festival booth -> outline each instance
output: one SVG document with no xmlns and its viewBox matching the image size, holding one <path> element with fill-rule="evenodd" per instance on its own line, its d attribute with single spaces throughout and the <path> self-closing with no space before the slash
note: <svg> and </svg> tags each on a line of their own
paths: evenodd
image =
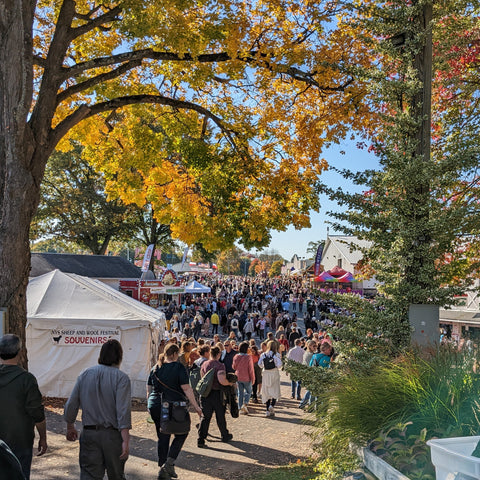
<svg viewBox="0 0 480 480">
<path fill-rule="evenodd" d="M 55 270 L 44 275 L 31 279 L 27 289 L 27 313 L 26 344 L 28 352 L 30 371 L 36 376 L 42 395 L 57 397 L 69 397 L 78 376 L 84 369 L 97 364 L 101 345 L 111 338 L 119 340 L 123 348 L 123 359 L 121 370 L 129 375 L 132 387 L 132 397 L 145 398 L 145 384 L 152 364 L 156 361 L 158 345 L 165 328 L 165 317 L 163 313 L 149 307 L 108 286 L 97 280 Z"/>
<path fill-rule="evenodd" d="M 185 293 L 196 294 L 204 294 L 209 293 L 211 292 L 211 288 L 204 285 L 200 283 L 195 280 L 194 280 L 188 284 L 185 288 Z"/>
<path fill-rule="evenodd" d="M 165 269 L 158 279 L 145 280 L 139 279 L 130 279 L 120 280 L 119 285 L 119 289 L 127 295 L 153 308 L 162 308 L 167 306 L 173 298 L 179 304 L 180 295 L 185 293 L 185 287 L 181 285 L 176 272 L 171 269 Z"/>
<path fill-rule="evenodd" d="M 329 283 L 335 283 L 337 291 L 339 284 L 348 284 L 347 291 L 351 291 L 351 286 L 355 279 L 353 274 L 335 265 L 331 270 L 322 272 L 321 274 L 315 277 L 314 281 L 320 283 L 324 283 L 325 285 Z"/>
</svg>

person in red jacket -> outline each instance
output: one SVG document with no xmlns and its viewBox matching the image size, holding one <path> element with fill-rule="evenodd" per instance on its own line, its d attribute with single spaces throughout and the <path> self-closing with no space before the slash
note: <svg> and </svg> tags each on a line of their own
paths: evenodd
<svg viewBox="0 0 480 480">
<path fill-rule="evenodd" d="M 240 412 L 246 415 L 249 413 L 247 405 L 252 394 L 252 386 L 255 381 L 255 374 L 252 356 L 248 354 L 248 350 L 249 346 L 248 342 L 245 341 L 240 343 L 239 348 L 239 353 L 234 357 L 232 366 L 238 378 L 238 403 Z"/>
<path fill-rule="evenodd" d="M 281 334 L 280 337 L 279 342 L 283 347 L 280 348 L 282 359 L 284 358 L 289 349 L 289 341 L 286 339 L 284 334 Z"/>
</svg>

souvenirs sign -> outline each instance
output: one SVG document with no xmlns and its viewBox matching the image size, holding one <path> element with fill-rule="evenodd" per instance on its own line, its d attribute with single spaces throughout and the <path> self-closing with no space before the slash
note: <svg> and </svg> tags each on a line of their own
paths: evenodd
<svg viewBox="0 0 480 480">
<path fill-rule="evenodd" d="M 115 339 L 120 341 L 121 333 L 118 328 L 98 327 L 73 327 L 69 328 L 53 329 L 51 331 L 52 344 L 56 345 L 63 346 L 83 346 L 102 345 L 110 339 Z"/>
</svg>

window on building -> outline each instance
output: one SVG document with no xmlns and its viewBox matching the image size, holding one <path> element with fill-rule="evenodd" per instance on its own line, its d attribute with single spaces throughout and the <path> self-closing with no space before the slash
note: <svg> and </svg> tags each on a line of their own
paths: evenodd
<svg viewBox="0 0 480 480">
<path fill-rule="evenodd" d="M 342 268 L 342 259 L 338 259 L 337 262 L 337 266 L 340 268 Z"/>
</svg>

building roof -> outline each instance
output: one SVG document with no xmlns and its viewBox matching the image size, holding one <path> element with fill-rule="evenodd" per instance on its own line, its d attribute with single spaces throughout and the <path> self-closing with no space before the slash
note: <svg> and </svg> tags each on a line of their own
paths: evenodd
<svg viewBox="0 0 480 480">
<path fill-rule="evenodd" d="M 355 265 L 363 258 L 363 254 L 362 249 L 367 249 L 372 246 L 372 242 L 367 240 L 360 239 L 355 236 L 329 235 L 327 238 L 327 243 L 325 249 L 326 250 L 330 241 L 333 244 L 347 260 L 350 264 Z"/>
<path fill-rule="evenodd" d="M 31 253 L 31 268 L 30 277 L 37 277 L 54 270 L 59 270 L 64 273 L 71 273 L 92 278 L 140 278 L 142 273 L 140 268 L 137 267 L 124 258 L 117 256 L 89 255 L 66 254 L 52 253 Z"/>
</svg>

